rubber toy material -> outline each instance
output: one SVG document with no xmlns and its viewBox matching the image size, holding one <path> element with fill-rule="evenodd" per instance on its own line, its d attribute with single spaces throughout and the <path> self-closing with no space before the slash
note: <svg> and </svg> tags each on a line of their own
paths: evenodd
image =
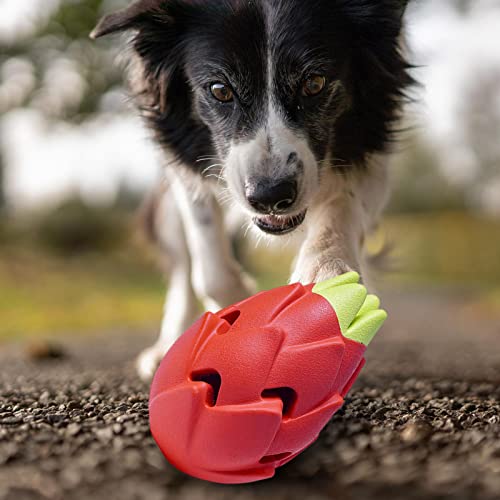
<svg viewBox="0 0 500 500">
<path fill-rule="evenodd" d="M 150 425 L 153 436 L 166 458 L 180 470 L 195 477 L 219 483 L 245 483 L 273 477 L 276 468 L 290 461 L 316 440 L 320 432 L 343 403 L 344 398 L 363 366 L 365 349 L 386 318 L 386 313 L 379 309 L 379 301 L 362 286 L 356 273 L 349 273 L 319 284 L 306 286 L 299 284 L 285 286 L 261 293 L 216 313 L 206 313 L 181 336 L 164 358 L 153 380 L 150 396 Z"/>
</svg>

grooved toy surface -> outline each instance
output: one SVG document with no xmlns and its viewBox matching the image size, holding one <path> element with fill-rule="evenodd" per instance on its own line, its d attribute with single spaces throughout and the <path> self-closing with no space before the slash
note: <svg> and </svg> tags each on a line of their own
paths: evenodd
<svg viewBox="0 0 500 500">
<path fill-rule="evenodd" d="M 168 460 L 184 472 L 203 479 L 224 483 L 238 483 L 260 480 L 273 476 L 276 468 L 291 460 L 312 443 L 326 424 L 343 403 L 343 398 L 354 381 L 364 362 L 365 345 L 345 337 L 331 303 L 318 293 L 313 293 L 313 287 L 295 284 L 264 292 L 214 314 L 206 313 L 175 343 L 162 362 L 152 383 L 150 403 L 150 423 L 153 436 Z M 375 324 L 362 318 L 374 310 L 374 303 L 366 304 L 364 313 L 357 317 L 365 302 L 366 292 L 361 285 L 353 284 L 352 274 L 346 281 L 332 282 L 318 289 L 337 303 L 347 332 L 352 323 L 358 333 Z"/>
</svg>

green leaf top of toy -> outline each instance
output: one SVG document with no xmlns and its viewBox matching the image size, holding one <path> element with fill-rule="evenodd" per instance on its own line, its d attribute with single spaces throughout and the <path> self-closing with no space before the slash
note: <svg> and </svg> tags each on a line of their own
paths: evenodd
<svg viewBox="0 0 500 500">
<path fill-rule="evenodd" d="M 345 337 L 368 346 L 387 318 L 387 313 L 380 308 L 380 300 L 374 295 L 368 295 L 366 288 L 359 283 L 360 277 L 358 273 L 350 272 L 325 281 L 315 285 L 312 291 L 324 297 L 331 305 L 336 313 L 342 333 Z"/>
</svg>

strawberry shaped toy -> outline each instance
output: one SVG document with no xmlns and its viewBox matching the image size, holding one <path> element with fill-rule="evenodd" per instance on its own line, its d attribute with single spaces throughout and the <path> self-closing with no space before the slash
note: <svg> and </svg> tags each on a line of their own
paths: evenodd
<svg viewBox="0 0 500 500">
<path fill-rule="evenodd" d="M 315 285 L 294 284 L 263 292 L 214 314 L 206 313 L 180 337 L 164 358 L 153 380 L 150 397 L 150 422 L 152 434 L 167 459 L 181 470 L 196 477 L 220 483 L 241 483 L 261 480 L 273 476 L 276 468 L 293 459 L 318 438 L 319 433 L 344 402 L 344 398 L 363 366 L 366 348 L 386 318 L 386 313 L 379 309 L 379 301 L 362 286 L 356 273 L 350 273 Z"/>
</svg>

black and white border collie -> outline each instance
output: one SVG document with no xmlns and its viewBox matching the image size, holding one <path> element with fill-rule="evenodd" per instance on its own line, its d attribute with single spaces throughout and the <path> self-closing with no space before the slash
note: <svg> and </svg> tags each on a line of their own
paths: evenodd
<svg viewBox="0 0 500 500">
<path fill-rule="evenodd" d="M 408 0 L 139 0 L 123 10 L 106 16 L 91 34 L 94 38 L 121 31 L 131 32 L 130 85 L 139 108 L 164 153 L 166 183 L 157 190 L 149 221 L 169 265 L 170 283 L 161 335 L 155 345 L 143 352 L 137 361 L 140 376 L 150 378 L 162 356 L 197 315 L 197 298 L 209 309 L 218 310 L 255 292 L 250 279 L 243 273 L 232 253 L 226 216 L 241 212 L 252 229 L 276 237 L 295 232 L 302 238 L 290 282 L 317 282 L 354 268 L 364 275 L 363 244 L 366 233 L 375 225 L 386 200 L 388 150 L 392 142 L 408 87 L 413 83 L 402 49 L 403 14 Z"/>
</svg>

